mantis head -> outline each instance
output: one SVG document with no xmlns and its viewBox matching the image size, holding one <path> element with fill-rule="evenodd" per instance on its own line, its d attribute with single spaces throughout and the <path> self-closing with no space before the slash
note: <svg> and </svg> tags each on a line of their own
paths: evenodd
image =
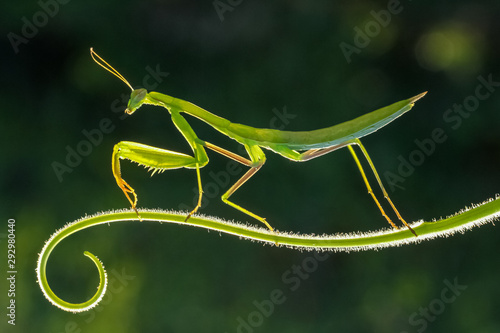
<svg viewBox="0 0 500 333">
<path fill-rule="evenodd" d="M 138 89 L 136 89 L 132 91 L 128 104 L 127 108 L 124 112 L 130 115 L 134 113 L 137 109 L 141 107 L 144 102 L 146 101 L 147 94 L 147 90 L 142 88 Z"/>
<path fill-rule="evenodd" d="M 93 50 L 93 48 L 90 48 L 90 52 L 91 56 L 96 63 L 117 77 L 129 87 L 132 91 L 125 113 L 130 115 L 134 113 L 138 108 L 140 108 L 147 98 L 147 90 L 142 88 L 137 89 L 133 89 L 129 82 L 115 69 L 110 65 L 96 53 Z"/>
</svg>

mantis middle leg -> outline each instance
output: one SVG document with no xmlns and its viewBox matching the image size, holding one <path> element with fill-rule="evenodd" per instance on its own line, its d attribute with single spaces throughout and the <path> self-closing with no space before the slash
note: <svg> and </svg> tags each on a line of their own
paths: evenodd
<svg viewBox="0 0 500 333">
<path fill-rule="evenodd" d="M 230 188 L 227 192 L 223 194 L 221 198 L 223 202 L 240 211 L 256 219 L 264 224 L 272 231 L 275 231 L 266 220 L 265 218 L 261 217 L 238 205 L 229 200 L 229 197 L 235 192 L 259 170 L 265 162 L 266 158 L 262 150 L 256 145 L 252 146 L 244 145 L 247 151 L 251 160 L 249 160 L 239 155 L 212 144 L 208 142 L 204 142 L 204 146 L 224 156 L 250 167 L 250 169 L 233 185 Z"/>
</svg>

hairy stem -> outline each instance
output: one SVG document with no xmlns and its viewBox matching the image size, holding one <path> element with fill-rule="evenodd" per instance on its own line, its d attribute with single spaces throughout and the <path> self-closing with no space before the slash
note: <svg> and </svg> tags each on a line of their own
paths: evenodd
<svg viewBox="0 0 500 333">
<path fill-rule="evenodd" d="M 267 229 L 222 220 L 218 218 L 199 215 L 193 216 L 185 223 L 185 213 L 156 210 L 139 210 L 143 221 L 176 223 L 204 228 L 270 244 L 308 250 L 357 251 L 404 245 L 438 237 L 446 237 L 495 220 L 500 216 L 500 200 L 491 199 L 483 203 L 465 209 L 454 215 L 438 221 L 430 222 L 417 221 L 410 225 L 419 237 L 415 237 L 407 228 L 398 230 L 388 229 L 372 232 L 329 235 L 303 235 L 276 231 L 272 232 Z M 54 305 L 66 311 L 75 312 L 82 312 L 90 309 L 98 304 L 106 291 L 107 277 L 102 263 L 92 254 L 88 252 L 83 253 L 96 264 L 100 277 L 100 283 L 96 294 L 89 300 L 83 303 L 76 304 L 63 301 L 53 293 L 47 281 L 46 274 L 46 265 L 51 252 L 60 241 L 78 231 L 101 224 L 137 220 L 137 213 L 132 210 L 117 210 L 97 214 L 83 218 L 68 224 L 54 233 L 46 243 L 39 255 L 37 267 L 37 275 L 39 284 L 46 298 Z"/>
</svg>

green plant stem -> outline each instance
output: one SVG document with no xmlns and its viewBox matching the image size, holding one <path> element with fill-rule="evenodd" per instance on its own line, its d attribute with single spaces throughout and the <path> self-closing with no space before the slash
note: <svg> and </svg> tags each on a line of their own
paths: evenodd
<svg viewBox="0 0 500 333">
<path fill-rule="evenodd" d="M 277 231 L 273 232 L 267 229 L 222 220 L 217 218 L 200 215 L 193 216 L 185 223 L 185 213 L 173 212 L 158 210 L 138 210 L 144 222 L 167 222 L 200 227 L 274 245 L 310 250 L 357 251 L 404 245 L 438 237 L 446 237 L 458 232 L 462 232 L 476 226 L 492 222 L 500 216 L 500 200 L 491 199 L 483 203 L 465 209 L 454 215 L 438 221 L 430 222 L 415 222 L 410 225 L 419 237 L 415 237 L 407 228 L 398 230 L 388 229 L 372 232 L 329 235 L 302 235 Z M 46 298 L 54 305 L 66 311 L 75 312 L 80 312 L 88 310 L 97 305 L 106 291 L 107 279 L 103 264 L 95 256 L 88 252 L 83 252 L 96 264 L 100 277 L 100 283 L 96 294 L 86 302 L 77 304 L 65 302 L 55 295 L 48 284 L 46 276 L 46 265 L 51 252 L 60 241 L 78 231 L 97 225 L 125 221 L 137 221 L 137 213 L 132 210 L 116 210 L 89 216 L 68 224 L 54 233 L 46 243 L 39 256 L 37 271 L 38 282 Z"/>
</svg>

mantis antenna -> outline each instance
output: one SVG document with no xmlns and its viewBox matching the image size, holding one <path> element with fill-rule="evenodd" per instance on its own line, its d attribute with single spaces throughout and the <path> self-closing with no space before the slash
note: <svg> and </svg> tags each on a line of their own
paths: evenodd
<svg viewBox="0 0 500 333">
<path fill-rule="evenodd" d="M 117 77 L 129 87 L 133 92 L 133 88 L 127 80 L 115 69 L 110 65 L 94 51 L 93 52 L 93 48 L 90 48 L 90 53 L 93 60 L 100 66 Z"/>
</svg>

